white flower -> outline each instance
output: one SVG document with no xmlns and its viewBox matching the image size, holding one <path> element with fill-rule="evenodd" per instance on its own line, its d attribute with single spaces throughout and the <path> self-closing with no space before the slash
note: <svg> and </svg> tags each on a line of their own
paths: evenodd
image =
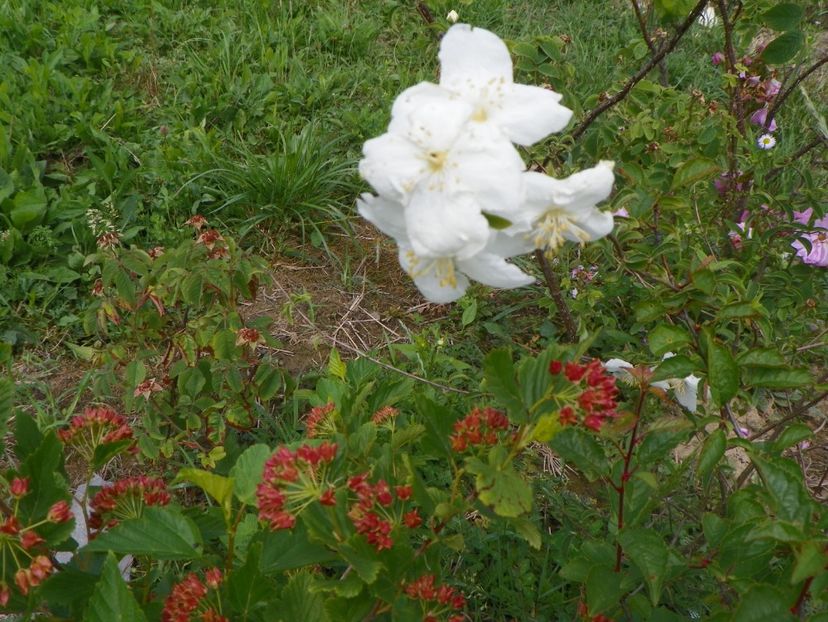
<svg viewBox="0 0 828 622">
<path fill-rule="evenodd" d="M 652 382 L 651 386 L 659 388 L 665 391 L 671 390 L 677 402 L 691 412 L 695 412 L 697 408 L 697 397 L 699 378 L 691 374 L 682 380 L 677 378 L 660 381 Z M 625 382 L 632 383 L 634 379 L 629 370 L 633 368 L 632 364 L 622 359 L 613 358 L 603 363 L 604 370 Z M 662 360 L 673 357 L 673 353 L 669 352 L 664 355 Z"/>
<path fill-rule="evenodd" d="M 774 136 L 770 134 L 764 134 L 757 139 L 757 144 L 761 149 L 768 150 L 773 148 L 776 144 L 776 140 Z"/>
<path fill-rule="evenodd" d="M 609 197 L 614 180 L 612 162 L 602 161 L 595 167 L 578 172 L 563 180 L 558 180 L 539 173 L 524 173 L 526 198 L 521 210 L 523 221 L 509 228 L 509 234 L 523 232 L 536 249 L 543 249 L 551 255 L 567 240 L 583 243 L 601 238 L 609 234 L 613 227 L 613 214 L 596 209 L 595 204 Z"/>
<path fill-rule="evenodd" d="M 363 177 L 384 197 L 404 205 L 408 236 L 412 247 L 419 256 L 469 256 L 481 250 L 488 240 L 489 228 L 484 212 L 509 217 L 521 203 L 523 162 L 513 146 L 495 126 L 467 122 L 474 111 L 469 104 L 437 85 L 422 83 L 404 91 L 395 101 L 388 133 L 365 143 L 359 169 Z"/>
<path fill-rule="evenodd" d="M 414 248 L 408 235 L 405 213 L 406 209 L 399 203 L 380 197 L 364 194 L 357 202 L 359 213 L 384 233 L 394 238 L 399 246 L 398 257 L 401 266 L 411 277 L 422 294 L 431 302 L 442 303 L 452 302 L 463 295 L 469 284 L 469 278 L 489 286 L 506 289 L 524 286 L 534 282 L 534 278 L 504 260 L 523 251 L 508 237 L 496 232 L 490 236 L 486 245 L 476 253 L 470 254 L 421 255 Z"/>
<path fill-rule="evenodd" d="M 697 22 L 701 25 L 705 27 L 712 28 L 718 23 L 718 19 L 715 11 L 712 6 L 708 5 L 697 18 Z"/>
<path fill-rule="evenodd" d="M 448 21 L 453 24 L 457 22 L 459 18 L 459 14 L 454 10 L 451 10 L 447 15 L 446 17 L 447 21 Z"/>
<path fill-rule="evenodd" d="M 494 34 L 482 28 L 473 28 L 466 24 L 456 24 L 449 29 L 442 40 L 439 53 L 441 65 L 440 85 L 459 96 L 473 107 L 471 119 L 478 122 L 489 122 L 499 127 L 511 141 L 519 145 L 528 146 L 565 127 L 572 116 L 572 111 L 559 104 L 562 95 L 540 87 L 513 83 L 513 70 L 511 58 L 504 42 Z"/>
</svg>

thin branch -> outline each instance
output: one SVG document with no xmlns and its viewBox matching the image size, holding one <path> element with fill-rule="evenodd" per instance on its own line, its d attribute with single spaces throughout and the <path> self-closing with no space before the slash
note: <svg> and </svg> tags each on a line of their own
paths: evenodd
<svg viewBox="0 0 828 622">
<path fill-rule="evenodd" d="M 792 84 L 777 96 L 774 100 L 768 111 L 766 118 L 766 127 L 770 126 L 775 114 L 789 96 L 807 77 L 828 62 L 828 54 L 819 59 L 812 65 L 795 79 Z"/>
<path fill-rule="evenodd" d="M 664 43 L 649 59 L 627 82 L 619 92 L 607 99 L 591 111 L 571 133 L 572 140 L 577 140 L 598 117 L 624 99 L 636 84 L 642 80 L 652 69 L 674 49 L 680 40 L 689 29 L 707 5 L 707 0 L 699 0 L 689 15 L 678 28 L 673 37 Z"/>
<path fill-rule="evenodd" d="M 577 338 L 577 326 L 562 294 L 560 281 L 551 266 L 546 256 L 542 250 L 536 250 L 535 255 L 536 259 L 541 267 L 549 291 L 556 305 L 560 317 L 563 322 L 565 329 L 565 335 L 568 342 L 575 343 Z"/>
<path fill-rule="evenodd" d="M 770 181 L 780 174 L 791 165 L 795 163 L 803 156 L 821 144 L 828 146 L 828 138 L 821 135 L 804 146 L 792 155 L 788 159 L 782 166 L 776 167 L 770 171 L 765 177 L 765 181 Z"/>
<path fill-rule="evenodd" d="M 630 0 L 637 20 L 642 37 L 652 55 L 656 55 L 658 51 L 650 37 L 644 17 L 638 4 L 638 0 Z M 666 62 L 662 59 L 658 64 L 661 85 L 665 87 L 669 86 L 669 80 Z"/>
</svg>

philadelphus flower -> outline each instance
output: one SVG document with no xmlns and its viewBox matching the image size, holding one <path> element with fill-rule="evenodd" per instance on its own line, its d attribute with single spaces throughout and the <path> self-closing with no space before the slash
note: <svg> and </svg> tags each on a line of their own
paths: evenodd
<svg viewBox="0 0 828 622">
<path fill-rule="evenodd" d="M 459 23 L 448 30 L 440 46 L 441 75 L 439 84 L 424 82 L 404 90 L 393 103 L 388 132 L 365 143 L 358 171 L 380 196 L 364 195 L 356 202 L 360 214 L 398 243 L 400 263 L 426 298 L 433 302 L 448 303 L 462 296 L 472 279 L 493 287 L 510 288 L 524 286 L 535 280 L 505 260 L 538 247 L 553 251 L 565 240 L 584 242 L 606 235 L 612 229 L 612 216 L 595 210 L 595 204 L 609 195 L 613 182 L 612 163 L 604 163 L 563 180 L 525 171 L 525 165 L 514 145 L 528 146 L 567 126 L 572 111 L 560 105 L 561 95 L 547 89 L 514 83 L 509 49 L 494 33 Z"/>
<path fill-rule="evenodd" d="M 697 408 L 697 398 L 699 378 L 692 374 L 683 379 L 675 378 L 662 381 L 651 382 L 651 386 L 659 388 L 665 391 L 671 390 L 677 402 L 689 411 L 695 413 Z M 603 363 L 605 370 L 625 382 L 631 383 L 635 380 L 629 370 L 633 368 L 632 364 L 622 359 L 614 358 Z M 663 356 L 662 361 L 672 357 L 675 353 L 669 352 Z"/>
</svg>

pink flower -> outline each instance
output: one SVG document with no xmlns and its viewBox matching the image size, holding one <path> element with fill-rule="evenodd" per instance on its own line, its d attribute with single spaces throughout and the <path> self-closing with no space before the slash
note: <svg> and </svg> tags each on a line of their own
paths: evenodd
<svg viewBox="0 0 828 622">
<path fill-rule="evenodd" d="M 824 231 L 802 234 L 799 239 L 792 243 L 792 247 L 797 250 L 796 255 L 806 264 L 821 267 L 828 267 L 828 231 Z M 807 240 L 810 250 L 801 240 Z"/>
<path fill-rule="evenodd" d="M 807 226 L 813 214 L 813 209 L 812 207 L 800 212 L 796 211 L 793 212 L 794 221 Z"/>
<path fill-rule="evenodd" d="M 724 62 L 725 58 L 724 54 L 721 52 L 715 52 L 711 57 L 711 62 L 714 66 L 718 66 L 720 64 Z"/>
<path fill-rule="evenodd" d="M 767 125 L 768 108 L 766 106 L 755 111 L 750 118 L 750 122 L 766 129 L 772 133 L 778 129 L 775 119 L 771 119 L 770 124 Z"/>
<path fill-rule="evenodd" d="M 779 93 L 781 86 L 781 82 L 775 79 L 770 79 L 763 82 L 764 97 L 767 101 L 773 98 Z"/>
</svg>

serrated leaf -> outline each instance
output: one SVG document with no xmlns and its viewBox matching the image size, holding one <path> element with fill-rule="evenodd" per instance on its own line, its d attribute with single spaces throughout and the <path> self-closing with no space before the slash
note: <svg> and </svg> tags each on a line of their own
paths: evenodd
<svg viewBox="0 0 828 622">
<path fill-rule="evenodd" d="M 518 517 L 530 511 L 532 506 L 532 490 L 528 483 L 518 474 L 508 456 L 507 450 L 501 446 L 495 446 L 489 452 L 488 463 L 475 458 L 469 458 L 466 462 L 466 470 L 470 473 L 476 475 L 475 484 L 479 500 L 492 508 L 495 513 L 504 517 Z"/>
<path fill-rule="evenodd" d="M 288 531 L 283 530 L 267 533 L 264 538 L 261 560 L 261 571 L 267 574 L 274 574 L 315 564 L 323 564 L 337 559 L 336 554 L 321 545 L 309 540 L 307 531 L 299 523 L 296 528 Z"/>
<path fill-rule="evenodd" d="M 320 622 L 330 622 L 330 618 L 325 609 L 325 599 L 314 587 L 315 581 L 308 571 L 303 571 L 292 576 L 283 591 L 278 606 L 274 608 L 272 619 L 281 622 L 309 621 Z"/>
<path fill-rule="evenodd" d="M 240 456 L 228 474 L 232 480 L 234 493 L 239 500 L 248 505 L 256 506 L 256 489 L 261 479 L 265 463 L 271 454 L 270 448 L 263 444 L 257 444 L 247 448 Z"/>
<path fill-rule="evenodd" d="M 798 422 L 787 427 L 773 443 L 774 451 L 781 453 L 786 449 L 803 441 L 812 437 L 815 433 L 806 425 Z"/>
<path fill-rule="evenodd" d="M 789 389 L 811 385 L 813 382 L 813 378 L 810 372 L 806 369 L 797 368 L 787 369 L 755 368 L 751 368 L 745 372 L 745 385 L 755 387 L 762 387 L 772 389 Z"/>
<path fill-rule="evenodd" d="M 160 560 L 192 560 L 200 558 L 200 537 L 194 524 L 176 509 L 172 508 L 146 507 L 141 518 L 125 520 L 99 536 L 84 547 L 83 551 L 100 552 L 112 551 L 117 554 L 145 555 Z"/>
<path fill-rule="evenodd" d="M 712 176 L 718 172 L 720 167 L 716 162 L 706 158 L 693 158 L 683 163 L 676 171 L 672 180 L 671 189 L 672 190 L 689 186 L 697 182 Z"/>
<path fill-rule="evenodd" d="M 667 572 L 668 554 L 668 549 L 661 536 L 651 529 L 641 528 L 627 528 L 620 533 L 618 538 L 624 552 L 627 556 L 638 568 L 641 573 L 648 588 L 651 604 L 655 607 L 659 601 L 664 580 Z"/>
<path fill-rule="evenodd" d="M 341 380 L 344 380 L 347 372 L 347 367 L 341 358 L 337 350 L 335 348 L 330 351 L 328 366 L 328 373 L 333 376 Z"/>
<path fill-rule="evenodd" d="M 137 601 L 122 577 L 115 556 L 109 553 L 104 563 L 100 579 L 96 585 L 87 607 L 83 622 L 145 622 L 146 618 Z"/>
<path fill-rule="evenodd" d="M 651 331 L 648 336 L 648 342 L 650 350 L 657 356 L 662 356 L 668 352 L 677 350 L 690 342 L 690 337 L 686 330 L 677 326 L 665 324 L 660 324 Z"/>
<path fill-rule="evenodd" d="M 708 381 L 713 399 L 718 405 L 723 405 L 735 396 L 739 387 L 739 369 L 729 349 L 721 344 L 717 343 L 711 338 L 708 343 L 707 350 L 707 367 Z"/>
<path fill-rule="evenodd" d="M 342 558 L 355 569 L 354 570 L 365 583 L 370 585 L 375 582 L 382 568 L 382 564 L 377 558 L 377 552 L 364 540 L 362 536 L 356 536 L 350 540 L 352 541 L 346 542 L 339 546 L 338 551 Z"/>
<path fill-rule="evenodd" d="M 802 7 L 793 3 L 781 3 L 762 13 L 761 20 L 769 27 L 778 31 L 786 31 L 794 29 L 798 24 L 802 18 L 804 12 Z"/>
<path fill-rule="evenodd" d="M 234 486 L 233 478 L 218 475 L 205 470 L 193 468 L 184 468 L 179 471 L 175 481 L 178 482 L 185 481 L 196 485 L 217 502 L 222 509 L 226 523 L 230 521 L 232 510 L 232 497 Z"/>
<path fill-rule="evenodd" d="M 210 341 L 210 345 L 217 360 L 233 360 L 237 351 L 236 340 L 236 335 L 234 331 L 227 329 L 219 329 L 213 335 Z"/>
<path fill-rule="evenodd" d="M 767 367 L 771 368 L 788 367 L 788 364 L 784 357 L 775 348 L 760 348 L 747 351 L 741 354 L 737 358 L 738 364 L 743 367 Z"/>
<path fill-rule="evenodd" d="M 556 435 L 549 444 L 564 460 L 576 466 L 592 482 L 602 475 L 606 469 L 606 456 L 603 449 L 593 436 L 578 428 L 572 427 L 567 427 Z"/>
<path fill-rule="evenodd" d="M 781 64 L 786 62 L 793 58 L 802 48 L 804 44 L 804 36 L 802 32 L 798 31 L 790 31 L 780 35 L 768 44 L 762 54 L 762 60 L 768 64 Z"/>
<path fill-rule="evenodd" d="M 745 592 L 739 604 L 729 619 L 733 622 L 787 622 L 795 619 L 790 612 L 786 594 L 774 586 L 767 584 L 756 584 Z"/>
<path fill-rule="evenodd" d="M 792 585 L 799 583 L 810 577 L 815 576 L 823 572 L 828 565 L 828 552 L 826 552 L 825 542 L 820 542 L 808 541 L 795 549 L 795 554 L 796 560 L 790 581 Z"/>
<path fill-rule="evenodd" d="M 493 394 L 500 404 L 505 407 L 511 418 L 515 419 L 525 415 L 526 409 L 516 377 L 515 368 L 512 359 L 511 352 L 507 349 L 498 349 L 490 352 L 485 358 L 483 367 L 484 379 L 484 388 Z"/>
<path fill-rule="evenodd" d="M 708 436 L 704 443 L 699 456 L 699 462 L 697 470 L 698 477 L 703 480 L 707 478 L 725 454 L 727 443 L 725 431 L 721 429 L 717 429 Z"/>
<path fill-rule="evenodd" d="M 510 524 L 514 527 L 516 532 L 535 550 L 539 550 L 542 543 L 542 537 L 539 529 L 535 522 L 525 516 L 511 520 Z"/>
</svg>

